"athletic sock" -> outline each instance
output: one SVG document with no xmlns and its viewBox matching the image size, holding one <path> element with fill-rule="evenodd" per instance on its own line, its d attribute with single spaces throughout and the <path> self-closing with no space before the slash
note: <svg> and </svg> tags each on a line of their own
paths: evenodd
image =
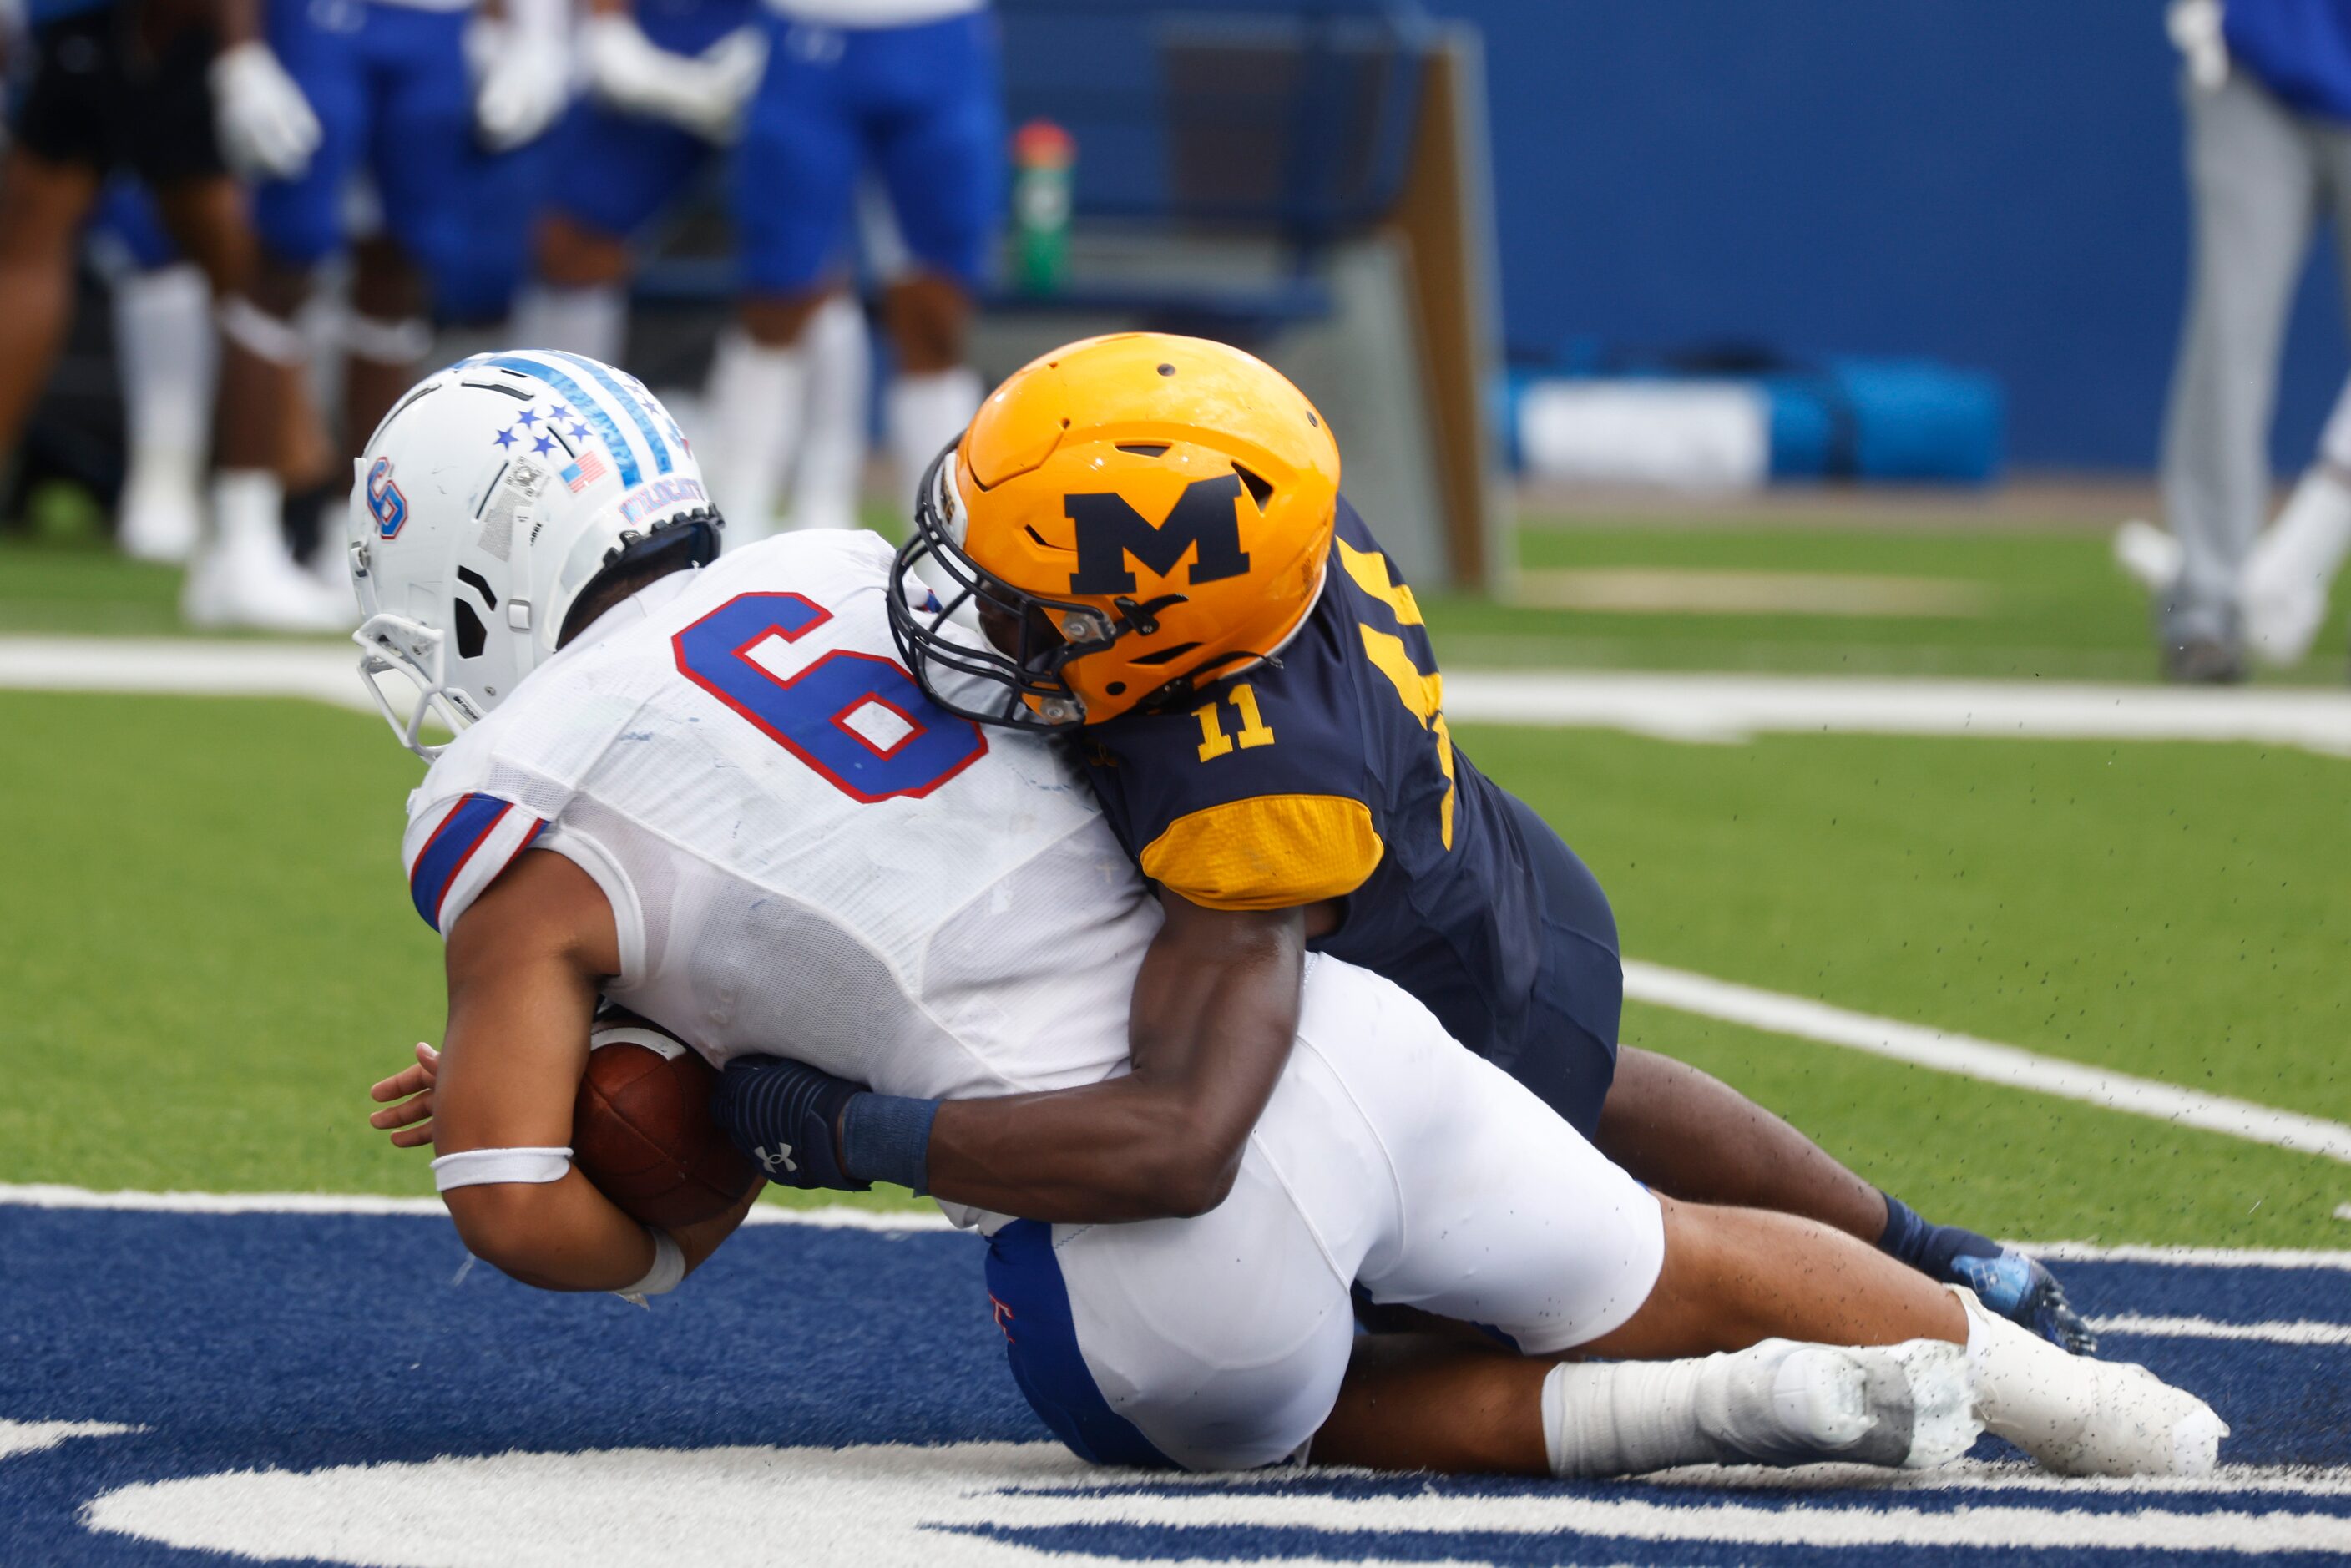
<svg viewBox="0 0 2351 1568">
<path fill-rule="evenodd" d="M 125 278 L 114 291 L 119 354 L 122 360 L 126 419 L 133 448 L 196 455 L 198 464 L 207 444 L 217 341 L 208 286 L 198 268 L 182 265 Z"/>
<path fill-rule="evenodd" d="M 514 335 L 520 346 L 573 352 L 608 363 L 618 363 L 624 350 L 627 321 L 627 301 L 624 288 L 619 283 L 572 288 L 536 283 L 524 289 L 516 309 Z"/>
<path fill-rule="evenodd" d="M 1546 1375 L 1541 1393 L 1541 1415 L 1549 1468 L 1561 1479 L 1635 1474 L 1696 1462 L 1802 1464 L 1835 1457 L 1886 1466 L 1915 1461 L 1915 1446 L 1935 1458 L 1957 1457 L 1976 1434 L 1959 1407 L 1967 1404 L 1966 1352 L 1924 1341 L 1875 1350 L 1850 1350 L 1768 1339 L 1744 1351 L 1677 1362 L 1563 1363 Z M 1922 1409 L 1921 1390 L 1934 1396 Z"/>
<path fill-rule="evenodd" d="M 1881 1251 L 1940 1282 L 1963 1284 L 1969 1281 L 1956 1270 L 1956 1262 L 1959 1258 L 1997 1256 L 2001 1250 L 1994 1241 L 1962 1228 L 1929 1223 L 1892 1195 L 1880 1193 L 1886 1205 L 1887 1221 L 1876 1245 Z"/>
<path fill-rule="evenodd" d="M 977 372 L 966 366 L 948 371 L 896 376 L 890 387 L 886 401 L 887 432 L 894 470 L 891 504 L 894 509 L 909 516 L 923 475 L 943 448 L 958 438 L 979 407 L 984 391 Z"/>
<path fill-rule="evenodd" d="M 737 330 L 723 338 L 712 371 L 709 397 L 709 434 L 702 465 L 714 500 L 726 523 L 729 548 L 767 537 L 772 531 L 778 476 L 788 465 L 802 417 L 807 379 L 806 357 L 799 349 L 763 347 Z"/>
<path fill-rule="evenodd" d="M 283 486 L 275 474 L 266 470 L 225 470 L 216 475 L 212 488 L 214 528 L 216 543 L 224 552 L 265 551 L 283 555 L 286 549 L 282 532 Z"/>
<path fill-rule="evenodd" d="M 789 507 L 791 527 L 841 528 L 857 527 L 867 433 L 871 353 L 864 313 L 852 295 L 836 294 L 817 311 L 801 340 L 809 361 L 809 392 Z"/>
</svg>

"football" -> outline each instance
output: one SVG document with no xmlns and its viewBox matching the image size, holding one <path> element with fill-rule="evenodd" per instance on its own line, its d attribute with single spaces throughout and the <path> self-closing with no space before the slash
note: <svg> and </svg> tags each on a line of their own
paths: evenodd
<svg viewBox="0 0 2351 1568">
<path fill-rule="evenodd" d="M 709 1112 L 718 1075 L 698 1054 L 649 1027 L 599 1027 L 575 1103 L 572 1132 L 574 1163 L 613 1204 L 643 1224 L 672 1229 L 716 1217 L 740 1198 L 757 1176 L 754 1166 L 730 1145 Z"/>
</svg>

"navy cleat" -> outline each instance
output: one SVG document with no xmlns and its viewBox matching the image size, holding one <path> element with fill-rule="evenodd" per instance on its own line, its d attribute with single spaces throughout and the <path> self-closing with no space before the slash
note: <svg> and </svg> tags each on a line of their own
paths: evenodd
<svg viewBox="0 0 2351 1568">
<path fill-rule="evenodd" d="M 2096 1334 L 2070 1301 L 2062 1284 L 2043 1264 L 2012 1248 L 2003 1247 L 1990 1254 L 1960 1255 L 1949 1259 L 1948 1282 L 1972 1289 L 1985 1308 L 2074 1355 L 2094 1355 L 2096 1349 Z"/>
</svg>

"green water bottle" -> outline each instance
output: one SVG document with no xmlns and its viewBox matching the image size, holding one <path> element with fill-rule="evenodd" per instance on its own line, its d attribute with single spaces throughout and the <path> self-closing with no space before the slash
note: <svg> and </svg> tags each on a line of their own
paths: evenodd
<svg viewBox="0 0 2351 1568">
<path fill-rule="evenodd" d="M 1013 140 L 1015 218 L 1019 246 L 1019 271 L 1021 288 L 1032 294 L 1056 293 L 1067 280 L 1074 142 L 1069 133 L 1055 122 L 1037 118 L 1019 128 Z"/>
</svg>

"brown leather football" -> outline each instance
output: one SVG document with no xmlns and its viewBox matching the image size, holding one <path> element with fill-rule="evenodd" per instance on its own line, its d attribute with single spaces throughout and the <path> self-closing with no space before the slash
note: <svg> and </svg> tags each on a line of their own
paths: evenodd
<svg viewBox="0 0 2351 1568">
<path fill-rule="evenodd" d="M 708 1109 L 718 1075 L 700 1056 L 652 1029 L 599 1030 L 575 1103 L 572 1132 L 573 1159 L 578 1167 L 615 1205 L 641 1222 L 670 1230 L 718 1216 L 739 1199 L 757 1176 L 753 1164 L 732 1146 Z"/>
</svg>

